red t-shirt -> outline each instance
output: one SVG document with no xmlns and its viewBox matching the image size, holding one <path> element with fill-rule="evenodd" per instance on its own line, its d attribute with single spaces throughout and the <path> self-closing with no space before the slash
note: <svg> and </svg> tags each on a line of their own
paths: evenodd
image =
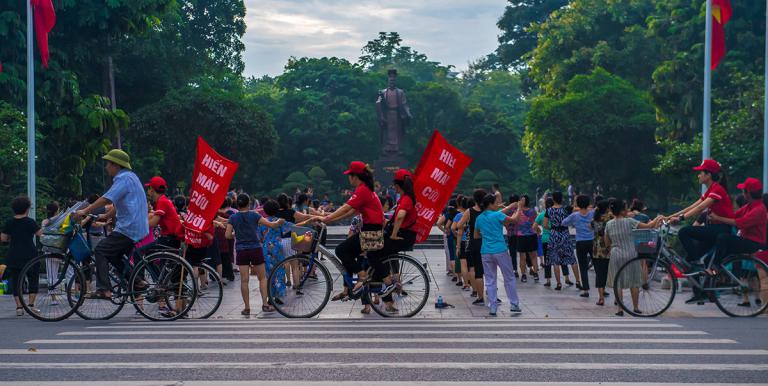
<svg viewBox="0 0 768 386">
<path fill-rule="evenodd" d="M 709 207 L 711 212 L 721 217 L 730 218 L 734 218 L 735 216 L 731 199 L 727 192 L 720 184 L 715 182 L 707 190 L 701 198 L 703 200 L 710 198 L 716 202 Z M 716 224 L 719 222 L 713 221 L 711 222 Z"/>
<path fill-rule="evenodd" d="M 165 195 L 161 195 L 157 200 L 154 206 L 155 212 L 156 215 L 160 216 L 160 220 L 158 224 L 160 227 L 161 236 L 174 236 L 180 239 L 184 239 L 184 233 L 180 219 L 180 218 L 173 204 Z"/>
<path fill-rule="evenodd" d="M 393 219 L 396 219 L 399 212 L 404 210 L 406 213 L 405 217 L 401 225 L 401 229 L 410 230 L 413 228 L 416 223 L 417 219 L 417 212 L 413 200 L 407 195 L 403 194 L 398 201 L 397 206 L 396 212 Z"/>
<path fill-rule="evenodd" d="M 349 205 L 360 213 L 362 217 L 364 225 L 382 225 L 384 221 L 383 209 L 380 201 L 377 195 L 364 184 L 361 183 L 355 190 L 353 194 L 347 203 Z"/>
<path fill-rule="evenodd" d="M 735 221 L 737 227 L 741 233 L 741 237 L 764 245 L 766 241 L 766 230 L 768 223 L 766 220 L 768 213 L 761 199 L 751 201 L 751 202 L 738 210 L 735 215 Z"/>
</svg>

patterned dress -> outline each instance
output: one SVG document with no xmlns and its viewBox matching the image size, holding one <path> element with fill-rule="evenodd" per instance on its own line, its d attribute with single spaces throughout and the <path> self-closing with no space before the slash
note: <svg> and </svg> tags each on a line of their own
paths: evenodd
<svg viewBox="0 0 768 386">
<path fill-rule="evenodd" d="M 602 215 L 601 219 L 595 219 L 592 224 L 593 230 L 594 230 L 595 240 L 593 254 L 593 259 L 608 259 L 610 256 L 610 248 L 607 247 L 604 238 L 605 232 L 605 228 L 607 223 L 615 217 L 611 213 L 607 213 Z"/>
<path fill-rule="evenodd" d="M 613 287 L 616 274 L 621 267 L 628 261 L 636 257 L 637 254 L 632 236 L 632 231 L 637 228 L 639 222 L 631 218 L 621 218 L 611 220 L 606 224 L 605 233 L 610 240 L 611 244 L 610 257 L 607 286 Z M 643 283 L 643 273 L 639 264 L 633 264 L 623 273 L 621 282 L 615 283 L 621 288 L 639 288 Z"/>
<path fill-rule="evenodd" d="M 545 257 L 545 265 L 569 265 L 576 264 L 576 258 L 574 252 L 574 246 L 569 233 L 568 227 L 563 225 L 563 221 L 569 214 L 564 207 L 557 208 L 553 207 L 547 209 L 545 215 L 548 219 L 549 223 L 550 231 L 547 253 Z"/>
<path fill-rule="evenodd" d="M 262 225 L 259 226 L 259 231 L 261 234 L 263 242 L 263 249 L 265 260 L 267 276 L 269 276 L 273 268 L 286 258 L 282 242 L 282 235 L 291 229 L 287 222 L 280 227 L 275 229 Z M 270 286 L 275 289 L 278 296 L 284 296 L 286 287 L 285 282 L 285 271 L 281 267 L 276 273 L 274 282 L 270 283 Z M 269 217 L 268 220 L 272 222 L 277 221 L 278 217 Z"/>
</svg>

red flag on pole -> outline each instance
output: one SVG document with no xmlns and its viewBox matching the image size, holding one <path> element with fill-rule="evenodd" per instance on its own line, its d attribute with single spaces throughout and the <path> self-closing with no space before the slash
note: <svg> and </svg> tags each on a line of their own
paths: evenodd
<svg viewBox="0 0 768 386">
<path fill-rule="evenodd" d="M 193 178 L 190 188 L 190 201 L 186 218 L 184 224 L 187 243 L 195 245 L 189 240 L 194 240 L 200 237 L 201 233 L 208 229 L 218 210 L 225 199 L 231 181 L 239 164 L 224 157 L 218 153 L 198 135 L 196 160 L 194 165 Z"/>
<path fill-rule="evenodd" d="M 48 68 L 49 55 L 48 40 L 48 35 L 53 28 L 56 22 L 56 14 L 51 0 L 30 0 L 33 9 L 35 34 L 41 56 L 41 60 L 44 68 Z"/>
<path fill-rule="evenodd" d="M 430 141 L 414 173 L 414 187 L 416 196 L 417 222 L 414 228 L 417 234 L 417 242 L 422 242 L 427 239 L 432 228 L 440 213 L 452 194 L 464 171 L 473 160 L 450 144 L 438 131 L 434 131 Z"/>
<path fill-rule="evenodd" d="M 712 0 L 712 39 L 711 43 L 712 45 L 711 68 L 714 70 L 726 53 L 726 46 L 724 25 L 728 22 L 732 15 L 732 10 L 730 0 Z"/>
</svg>

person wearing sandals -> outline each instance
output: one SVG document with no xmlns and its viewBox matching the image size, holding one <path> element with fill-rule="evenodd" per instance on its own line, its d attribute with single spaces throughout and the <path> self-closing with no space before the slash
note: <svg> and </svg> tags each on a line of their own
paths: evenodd
<svg viewBox="0 0 768 386">
<path fill-rule="evenodd" d="M 563 224 L 563 220 L 571 213 L 563 205 L 563 196 L 562 192 L 557 191 L 552 194 L 553 205 L 545 211 L 542 227 L 549 230 L 549 235 L 548 245 L 545 258 L 554 269 L 555 278 L 558 284 L 554 289 L 559 291 L 563 288 L 560 282 L 560 269 L 562 265 L 570 265 L 576 278 L 577 284 L 577 288 L 581 288 L 580 280 L 576 266 L 577 261 L 574 255 L 574 247 L 570 237 L 568 227 Z M 567 275 L 564 271 L 565 285 L 572 285 Z"/>
<path fill-rule="evenodd" d="M 625 201 L 616 199 L 610 202 L 609 206 L 614 218 L 606 223 L 604 239 L 605 245 L 610 249 L 607 284 L 608 286 L 617 288 L 615 295 L 618 300 L 622 298 L 622 289 L 629 289 L 635 314 L 640 312 L 639 307 L 639 290 L 643 283 L 643 273 L 639 264 L 634 264 L 626 268 L 628 273 L 622 276 L 622 281 L 617 283 L 614 282 L 618 270 L 627 262 L 637 256 L 635 246 L 631 232 L 636 229 L 651 229 L 656 228 L 658 223 L 664 217 L 660 216 L 648 223 L 642 223 L 628 216 L 628 209 Z M 616 316 L 624 316 L 623 310 L 619 307 Z"/>
<path fill-rule="evenodd" d="M 608 221 L 612 220 L 614 217 L 610 210 L 610 203 L 613 199 L 597 201 L 592 227 L 594 234 L 593 266 L 595 270 L 595 287 L 597 288 L 599 298 L 596 304 L 602 307 L 605 303 L 605 288 L 607 280 L 610 250 L 605 243 L 605 227 Z"/>
<path fill-rule="evenodd" d="M 462 195 L 458 195 L 456 199 L 456 207 L 457 211 L 452 223 L 451 232 L 455 241 L 456 258 L 454 267 L 456 275 L 452 281 L 456 281 L 456 286 L 463 288 L 461 289 L 469 288 L 470 278 L 467 271 L 466 250 L 468 239 L 468 232 L 464 226 L 459 227 L 460 221 L 466 209 L 475 205 L 468 205 L 468 199 Z"/>
<path fill-rule="evenodd" d="M 498 307 L 497 296 L 497 271 L 501 270 L 505 288 L 510 304 L 510 313 L 520 313 L 519 298 L 516 289 L 516 283 L 512 262 L 504 236 L 503 227 L 509 223 L 519 221 L 523 211 L 519 210 L 511 217 L 504 214 L 500 209 L 495 196 L 491 195 L 486 195 L 481 202 L 482 213 L 478 216 L 474 228 L 474 238 L 482 238 L 481 252 L 484 275 L 484 281 L 486 293 L 486 304 L 489 309 L 489 316 L 496 316 Z"/>
<path fill-rule="evenodd" d="M 562 225 L 575 227 L 576 233 L 576 252 L 579 270 L 574 273 L 580 283 L 582 292 L 580 296 L 585 298 L 589 297 L 589 278 L 588 274 L 590 261 L 593 259 L 594 239 L 594 233 L 591 226 L 594 218 L 594 210 L 590 210 L 590 198 L 585 195 L 578 195 L 575 200 L 576 202 L 576 210 L 563 220 Z"/>
<path fill-rule="evenodd" d="M 94 251 L 97 279 L 97 290 L 93 293 L 87 294 L 88 298 L 107 300 L 112 298 L 111 285 L 109 274 L 109 264 L 113 265 L 119 273 L 124 271 L 124 263 L 123 256 L 131 252 L 136 244 L 146 237 L 149 233 L 149 225 L 147 216 L 149 212 L 145 190 L 137 175 L 131 170 L 130 157 L 126 152 L 114 148 L 101 158 L 106 161 L 105 169 L 108 175 L 113 178 L 113 184 L 107 192 L 85 208 L 76 212 L 76 216 L 81 218 L 112 203 L 112 208 L 98 218 L 102 220 L 116 218 L 116 224 L 114 230 L 96 246 Z M 135 289 L 141 289 L 147 285 L 142 283 Z"/>
<path fill-rule="evenodd" d="M 260 294 L 262 299 L 262 312 L 273 312 L 274 308 L 268 304 L 268 285 L 266 277 L 265 261 L 261 239 L 258 232 L 259 224 L 275 229 L 280 228 L 285 222 L 284 218 L 276 221 L 269 221 L 256 212 L 250 209 L 250 197 L 246 194 L 242 193 L 237 196 L 236 201 L 238 212 L 229 217 L 225 235 L 227 239 L 235 239 L 236 263 L 239 268 L 241 283 L 241 293 L 244 303 L 243 315 L 250 315 L 249 277 L 251 273 L 255 273 L 259 281 Z"/>
<path fill-rule="evenodd" d="M 340 243 L 335 250 L 335 254 L 342 262 L 349 275 L 358 274 L 358 282 L 352 290 L 352 295 L 358 295 L 364 288 L 363 284 L 367 281 L 367 272 L 361 269 L 358 259 L 363 251 L 361 244 L 361 233 L 366 232 L 383 232 L 384 214 L 380 200 L 374 191 L 374 178 L 372 169 L 364 163 L 359 161 L 353 161 L 344 173 L 348 178 L 350 185 L 355 186 L 355 191 L 347 202 L 334 212 L 321 218 L 322 222 L 328 224 L 353 216 L 357 213 L 361 215 L 363 224 L 360 233 L 351 236 Z M 349 289 L 345 288 L 341 293 L 335 295 L 332 300 L 340 300 L 348 296 Z"/>
<path fill-rule="evenodd" d="M 42 229 L 33 219 L 28 216 L 31 206 L 31 202 L 29 198 L 23 196 L 12 199 L 11 206 L 14 216 L 5 224 L 0 237 L 3 243 L 10 243 L 6 260 L 7 267 L 3 276 L 8 279 L 10 289 L 16 303 L 16 316 L 23 316 L 23 309 L 20 298 L 24 294 L 19 292 L 17 282 L 24 279 L 19 276 L 25 264 L 36 256 L 36 250 L 34 242 L 35 236 L 42 236 Z M 39 278 L 31 269 L 28 273 L 29 297 L 28 303 L 33 312 L 40 313 L 34 306 L 38 290 Z"/>
<path fill-rule="evenodd" d="M 526 274 L 528 262 L 531 262 L 532 276 L 537 284 L 539 281 L 537 252 L 538 248 L 538 238 L 534 229 L 533 224 L 537 214 L 535 208 L 529 207 L 529 196 L 523 194 L 518 201 L 518 208 L 515 214 L 520 212 L 519 216 L 520 220 L 517 224 L 516 229 L 516 248 L 519 255 L 519 262 L 518 266 L 521 277 L 520 281 L 523 283 L 527 282 L 527 276 Z"/>
</svg>

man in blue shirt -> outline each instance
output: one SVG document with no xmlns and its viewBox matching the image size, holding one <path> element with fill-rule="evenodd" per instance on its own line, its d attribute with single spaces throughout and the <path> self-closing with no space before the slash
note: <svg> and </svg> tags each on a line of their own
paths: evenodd
<svg viewBox="0 0 768 386">
<path fill-rule="evenodd" d="M 117 149 L 113 149 L 104 156 L 106 172 L 113 178 L 113 184 L 107 192 L 87 207 L 77 212 L 78 216 L 84 216 L 95 210 L 112 204 L 112 208 L 99 218 L 105 220 L 116 217 L 115 227 L 112 233 L 98 244 L 94 252 L 97 272 L 97 289 L 94 294 L 89 294 L 89 298 L 104 299 L 110 299 L 112 295 L 110 282 L 108 274 L 110 262 L 119 272 L 123 272 L 123 255 L 130 253 L 136 243 L 140 241 L 149 234 L 147 198 L 142 184 L 131 168 L 129 155 L 124 151 Z"/>
</svg>

